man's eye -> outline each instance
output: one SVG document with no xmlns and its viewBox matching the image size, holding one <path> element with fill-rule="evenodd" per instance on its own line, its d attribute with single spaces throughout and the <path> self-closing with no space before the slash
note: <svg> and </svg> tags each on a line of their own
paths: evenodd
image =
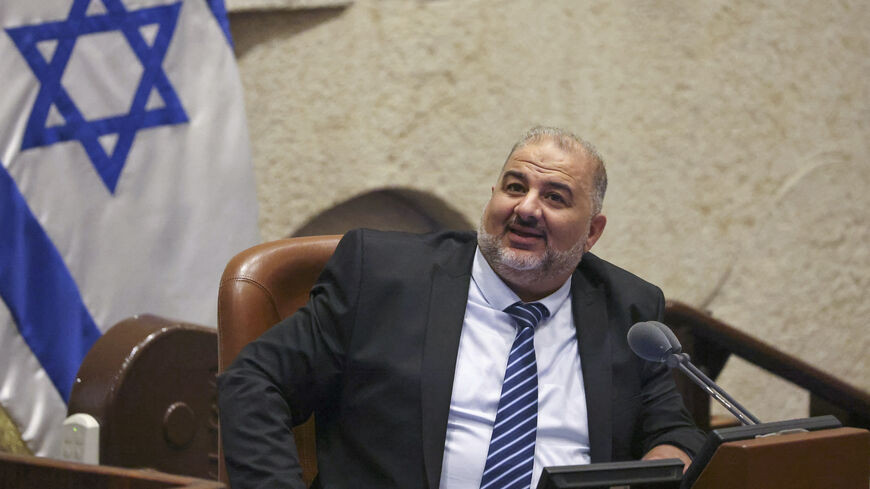
<svg viewBox="0 0 870 489">
<path fill-rule="evenodd" d="M 524 187 L 521 185 L 517 183 L 511 183 L 506 185 L 506 190 L 510 192 L 516 192 L 520 193 L 524 192 Z"/>
<path fill-rule="evenodd" d="M 560 194 L 554 193 L 552 193 L 548 195 L 549 199 L 559 203 L 565 203 L 565 199 Z"/>
</svg>

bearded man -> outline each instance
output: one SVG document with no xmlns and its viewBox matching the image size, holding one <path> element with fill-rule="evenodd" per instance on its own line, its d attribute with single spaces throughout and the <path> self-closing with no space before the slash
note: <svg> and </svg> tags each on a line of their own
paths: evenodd
<svg viewBox="0 0 870 489">
<path fill-rule="evenodd" d="M 442 232 L 424 235 L 358 230 L 347 233 L 313 289 L 307 305 L 247 346 L 219 380 L 222 437 L 231 487 L 303 487 L 291 427 L 315 414 L 319 473 L 312 488 L 535 488 L 543 467 L 636 459 L 679 458 L 688 465 L 704 437 L 694 426 L 665 366 L 643 361 L 632 354 L 625 339 L 628 328 L 636 322 L 662 319 L 664 298 L 658 288 L 588 252 L 603 233 L 607 220 L 601 212 L 607 181 L 603 161 L 592 146 L 566 131 L 537 126 L 524 135 L 508 154 L 476 233 Z"/>
</svg>

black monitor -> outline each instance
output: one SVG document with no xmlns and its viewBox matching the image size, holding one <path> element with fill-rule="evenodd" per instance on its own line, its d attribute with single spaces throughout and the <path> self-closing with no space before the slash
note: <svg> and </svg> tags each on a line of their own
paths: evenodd
<svg viewBox="0 0 870 489">
<path fill-rule="evenodd" d="M 827 415 L 815 417 L 740 426 L 713 430 L 708 434 L 704 444 L 694 458 L 692 463 L 683 478 L 681 489 L 688 489 L 693 485 L 720 445 L 726 442 L 757 438 L 775 435 L 838 428 L 842 426 L 835 416 Z"/>
<path fill-rule="evenodd" d="M 600 463 L 584 465 L 549 467 L 545 467 L 536 489 L 608 489 L 612 487 L 630 487 L 634 489 L 675 489 L 679 488 L 683 470 L 683 462 L 677 459 Z"/>
</svg>

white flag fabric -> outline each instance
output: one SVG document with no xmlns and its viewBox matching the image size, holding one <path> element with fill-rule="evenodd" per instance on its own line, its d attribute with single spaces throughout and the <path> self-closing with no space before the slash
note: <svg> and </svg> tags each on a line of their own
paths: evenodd
<svg viewBox="0 0 870 489">
<path fill-rule="evenodd" d="M 0 285 L 0 401 L 35 455 L 59 456 L 61 426 L 73 380 L 84 355 L 101 334 L 118 321 L 135 314 L 150 313 L 206 325 L 216 325 L 216 292 L 223 267 L 234 254 L 258 242 L 257 207 L 241 87 L 222 0 L 1 0 L 0 11 Z"/>
</svg>

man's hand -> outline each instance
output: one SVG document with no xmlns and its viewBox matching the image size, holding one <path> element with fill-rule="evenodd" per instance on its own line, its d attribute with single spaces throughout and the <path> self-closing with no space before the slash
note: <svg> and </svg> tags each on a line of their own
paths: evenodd
<svg viewBox="0 0 870 489">
<path fill-rule="evenodd" d="M 680 459 L 684 464 L 683 474 L 685 473 L 691 463 L 691 458 L 682 450 L 674 445 L 662 444 L 654 447 L 643 456 L 642 460 L 673 459 L 673 458 Z"/>
</svg>

